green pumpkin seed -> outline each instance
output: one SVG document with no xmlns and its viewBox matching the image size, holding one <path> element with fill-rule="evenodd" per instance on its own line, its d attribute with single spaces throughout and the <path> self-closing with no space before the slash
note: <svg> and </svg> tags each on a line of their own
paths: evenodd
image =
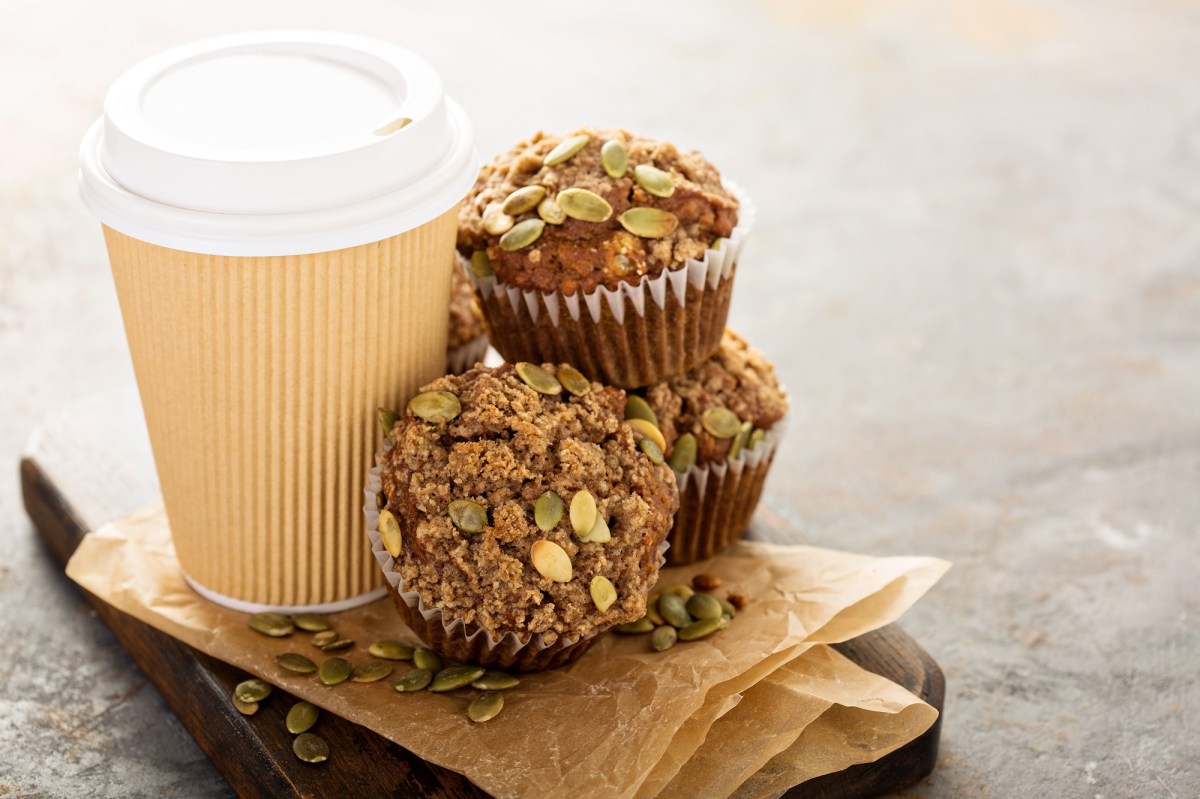
<svg viewBox="0 0 1200 799">
<path fill-rule="evenodd" d="M 331 630 L 327 630 L 315 634 L 309 641 L 318 648 L 320 648 L 335 641 L 339 640 L 340 636 L 336 631 Z"/>
<path fill-rule="evenodd" d="M 583 542 L 598 543 L 609 543 L 612 539 L 611 531 L 607 522 L 603 515 L 598 514 L 594 525 L 587 535 L 579 539 Z"/>
<path fill-rule="evenodd" d="M 498 236 L 505 234 L 515 226 L 513 217 L 503 212 L 500 205 L 493 203 L 484 210 L 481 220 L 483 228 L 488 234 Z"/>
<path fill-rule="evenodd" d="M 693 620 L 686 608 L 685 600 L 675 594 L 669 593 L 663 593 L 659 599 L 657 609 L 659 613 L 667 623 L 676 628 L 682 628 L 692 623 Z"/>
<path fill-rule="evenodd" d="M 519 250 L 532 244 L 541 236 L 546 224 L 541 218 L 531 218 L 518 223 L 500 237 L 499 244 L 500 248 L 509 252 Z"/>
<path fill-rule="evenodd" d="M 628 151 L 624 144 L 615 140 L 605 142 L 601 149 L 601 163 L 604 170 L 609 177 L 616 179 L 622 178 L 626 174 L 628 163 Z"/>
<path fill-rule="evenodd" d="M 342 651 L 350 648 L 354 645 L 355 641 L 347 638 L 335 637 L 334 639 L 320 646 L 323 652 L 331 652 Z"/>
<path fill-rule="evenodd" d="M 590 584 L 590 594 L 596 608 L 602 613 L 608 610 L 615 602 L 617 598 L 616 588 L 608 578 L 602 575 L 595 575 Z"/>
<path fill-rule="evenodd" d="M 597 223 L 604 222 L 611 218 L 613 210 L 609 202 L 599 195 L 589 190 L 574 187 L 560 191 L 555 200 L 566 215 L 578 220 Z"/>
<path fill-rule="evenodd" d="M 234 697 L 241 702 L 248 703 L 260 702 L 269 697 L 272 691 L 272 686 L 263 680 L 255 678 L 240 682 L 235 688 L 234 693 Z"/>
<path fill-rule="evenodd" d="M 513 191 L 504 201 L 501 207 L 502 212 L 514 217 L 534 209 L 546 195 L 546 189 L 539 185 L 528 185 Z"/>
<path fill-rule="evenodd" d="M 681 474 L 688 471 L 696 462 L 698 449 L 695 437 L 690 433 L 685 433 L 677 439 L 669 461 L 671 468 L 676 472 Z"/>
<path fill-rule="evenodd" d="M 482 694 L 471 702 L 467 712 L 468 716 L 473 722 L 480 723 L 488 721 L 497 716 L 502 710 L 504 703 L 503 694 L 489 691 Z"/>
<path fill-rule="evenodd" d="M 642 438 L 650 438 L 658 447 L 660 452 L 666 449 L 666 444 L 665 439 L 660 429 L 655 425 L 641 418 L 627 419 L 626 423 L 634 430 L 636 435 Z"/>
<path fill-rule="evenodd" d="M 430 692 L 445 692 L 459 689 L 469 685 L 476 680 L 484 676 L 485 669 L 477 666 L 459 665 L 443 669 L 435 675 L 429 687 Z"/>
<path fill-rule="evenodd" d="M 251 614 L 248 622 L 249 626 L 257 632 L 270 637 L 283 637 L 291 634 L 294 629 L 293 621 L 287 616 L 278 613 L 268 612 Z"/>
<path fill-rule="evenodd" d="M 570 366 L 564 366 L 558 369 L 556 377 L 565 389 L 574 396 L 583 396 L 589 393 L 591 389 L 591 384 L 582 373 Z"/>
<path fill-rule="evenodd" d="M 470 261 L 470 265 L 471 271 L 475 278 L 480 279 L 493 275 L 493 271 L 491 267 L 490 260 L 485 250 L 479 250 L 472 253 Z"/>
<path fill-rule="evenodd" d="M 659 613 L 657 609 L 657 604 L 661 593 L 654 592 L 647 601 L 646 608 L 646 616 L 652 621 L 656 627 L 665 624 L 665 621 Z"/>
<path fill-rule="evenodd" d="M 736 608 L 727 599 L 719 598 L 718 601 L 722 609 L 722 614 L 730 617 L 731 618 L 737 615 Z"/>
<path fill-rule="evenodd" d="M 419 648 L 414 652 L 413 659 L 414 665 L 419 669 L 427 669 L 433 672 L 439 671 L 442 667 L 442 659 L 438 654 L 427 648 Z"/>
<path fill-rule="evenodd" d="M 412 646 L 396 640 L 385 640 L 375 642 L 369 645 L 368 651 L 373 657 L 396 661 L 407 661 L 412 659 L 415 650 Z"/>
<path fill-rule="evenodd" d="M 724 237 L 717 237 L 711 244 L 709 248 L 710 249 L 718 251 L 726 244 L 728 240 Z"/>
<path fill-rule="evenodd" d="M 410 671 L 400 678 L 394 685 L 395 690 L 399 692 L 414 692 L 423 690 L 429 685 L 433 677 L 433 669 L 422 667 Z"/>
<path fill-rule="evenodd" d="M 327 743 L 317 735 L 306 732 L 299 735 L 293 742 L 293 751 L 297 758 L 304 762 L 311 763 L 320 763 L 326 761 L 329 755 L 329 748 Z"/>
<path fill-rule="evenodd" d="M 703 428 L 717 439 L 728 439 L 737 435 L 741 428 L 741 422 L 735 413 L 724 407 L 708 408 L 702 415 L 701 420 Z"/>
<path fill-rule="evenodd" d="M 649 618 L 645 616 L 636 621 L 615 625 L 613 631 L 619 634 L 629 635 L 650 633 L 656 626 Z"/>
<path fill-rule="evenodd" d="M 487 671 L 484 675 L 471 683 L 471 687 L 482 690 L 489 691 L 500 691 L 510 689 L 518 686 L 520 682 L 518 678 L 504 672 L 494 671 Z"/>
<path fill-rule="evenodd" d="M 663 625 L 656 628 L 651 635 L 651 646 L 657 652 L 665 651 L 675 645 L 677 638 L 677 633 L 676 628 L 670 625 Z"/>
<path fill-rule="evenodd" d="M 656 414 L 647 401 L 642 397 L 635 394 L 629 394 L 626 398 L 626 402 L 624 408 L 624 420 L 639 419 L 645 420 L 656 427 L 660 425 Z"/>
<path fill-rule="evenodd" d="M 678 640 L 687 642 L 701 639 L 727 627 L 729 623 L 729 618 L 723 615 L 716 618 L 698 620 L 684 627 L 678 631 Z"/>
<path fill-rule="evenodd" d="M 379 407 L 378 410 L 378 419 L 383 436 L 386 440 L 391 441 L 391 434 L 396 423 L 400 418 L 398 413 L 394 410 Z"/>
<path fill-rule="evenodd" d="M 531 545 L 530 556 L 531 562 L 534 567 L 542 576 L 555 582 L 566 583 L 572 579 L 573 571 L 571 560 L 563 548 L 556 543 L 548 540 L 538 540 Z"/>
<path fill-rule="evenodd" d="M 328 686 L 337 685 L 349 678 L 353 668 L 349 661 L 341 657 L 331 657 L 323 662 L 318 669 L 317 675 L 320 682 Z"/>
<path fill-rule="evenodd" d="M 753 450 L 765 439 L 766 433 L 763 429 L 755 429 L 749 438 L 746 447 L 747 450 Z"/>
<path fill-rule="evenodd" d="M 743 421 L 738 433 L 733 440 L 727 454 L 727 459 L 732 459 L 738 457 L 747 443 L 753 427 L 750 421 Z"/>
<path fill-rule="evenodd" d="M 553 197 L 546 197 L 537 205 L 537 210 L 538 216 L 548 224 L 556 225 L 560 225 L 564 223 L 566 219 L 565 213 Z"/>
<path fill-rule="evenodd" d="M 241 715 L 251 716 L 258 712 L 260 706 L 258 702 L 243 702 L 233 695 L 232 700 L 235 707 Z"/>
<path fill-rule="evenodd" d="M 684 584 L 673 584 L 660 590 L 662 594 L 672 594 L 678 596 L 686 602 L 695 592 L 691 585 Z"/>
<path fill-rule="evenodd" d="M 561 394 L 562 386 L 558 379 L 548 371 L 540 366 L 526 362 L 518 362 L 514 368 L 521 380 L 527 385 L 539 393 L 547 395 L 556 395 Z"/>
<path fill-rule="evenodd" d="M 297 735 L 308 732 L 318 721 L 321 712 L 316 706 L 306 701 L 298 701 L 291 707 L 286 717 L 286 728 L 292 734 Z"/>
<path fill-rule="evenodd" d="M 534 507 L 535 522 L 540 530 L 548 532 L 556 528 L 564 514 L 564 502 L 558 494 L 552 491 L 546 491 L 536 501 Z"/>
<path fill-rule="evenodd" d="M 451 501 L 448 508 L 448 514 L 455 527 L 463 533 L 474 535 L 482 532 L 488 526 L 488 517 L 486 509 L 474 501 L 463 499 Z"/>
<path fill-rule="evenodd" d="M 322 614 L 304 613 L 294 615 L 293 619 L 294 625 L 299 629 L 310 632 L 317 632 L 330 629 L 330 624 L 328 618 Z"/>
<path fill-rule="evenodd" d="M 664 457 L 662 451 L 652 438 L 643 438 L 638 442 L 638 446 L 651 462 L 656 465 L 660 465 L 664 463 Z"/>
<path fill-rule="evenodd" d="M 686 601 L 686 610 L 690 615 L 699 620 L 719 618 L 724 611 L 717 599 L 708 594 L 696 593 Z"/>
<path fill-rule="evenodd" d="M 300 654 L 291 652 L 287 652 L 276 656 L 277 663 L 283 668 L 288 671 L 301 674 L 311 674 L 317 670 L 316 664 L 310 659 Z"/>
<path fill-rule="evenodd" d="M 416 395 L 408 402 L 408 411 L 427 422 L 437 422 L 454 420 L 461 412 L 461 402 L 455 394 L 447 391 L 428 391 Z"/>
<path fill-rule="evenodd" d="M 618 217 L 618 221 L 624 229 L 633 234 L 645 238 L 661 238 L 672 234 L 678 225 L 678 219 L 673 213 L 661 209 L 650 207 L 634 207 L 628 209 Z"/>
<path fill-rule="evenodd" d="M 397 559 L 402 551 L 403 542 L 401 530 L 397 519 L 389 510 L 385 509 L 379 513 L 378 528 L 382 543 L 393 559 Z"/>
<path fill-rule="evenodd" d="M 383 510 L 386 506 L 387 502 L 387 498 L 383 491 L 379 491 L 376 495 L 376 510 Z"/>
<path fill-rule="evenodd" d="M 634 169 L 634 179 L 645 191 L 652 195 L 665 198 L 672 196 L 675 190 L 675 184 L 670 174 L 649 164 L 639 164 Z"/>
<path fill-rule="evenodd" d="M 585 489 L 576 492 L 571 501 L 569 513 L 572 527 L 576 535 L 580 537 L 586 537 L 595 526 L 598 513 L 595 499 L 590 492 Z"/>
<path fill-rule="evenodd" d="M 370 683 L 378 681 L 390 675 L 394 669 L 391 664 L 381 660 L 371 660 L 354 668 L 350 675 L 350 681 L 358 683 Z"/>
<path fill-rule="evenodd" d="M 586 134 L 581 134 L 563 140 L 557 145 L 544 157 L 543 164 L 548 167 L 555 166 L 568 160 L 580 151 L 588 142 L 591 138 Z"/>
</svg>

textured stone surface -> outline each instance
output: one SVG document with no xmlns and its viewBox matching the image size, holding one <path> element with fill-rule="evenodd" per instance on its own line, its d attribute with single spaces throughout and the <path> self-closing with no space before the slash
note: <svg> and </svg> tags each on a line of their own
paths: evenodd
<svg viewBox="0 0 1200 799">
<path fill-rule="evenodd" d="M 441 4 L 303 1 L 87 4 L 77 0 L 7 3 L 0 47 L 0 450 L 10 465 L 47 408 L 65 399 L 125 385 L 132 378 L 98 229 L 74 197 L 75 150 L 109 83 L 132 60 L 199 35 L 272 26 L 334 27 L 407 41 L 433 61 L 477 123 L 481 152 L 490 155 L 535 129 L 617 124 L 699 148 L 756 199 L 760 218 L 740 269 L 733 314 L 737 328 L 774 358 L 795 399 L 788 434 L 770 483 L 768 501 L 794 515 L 809 543 L 877 554 L 926 553 L 954 559 L 957 567 L 904 622 L 947 671 L 948 697 L 940 767 L 912 796 L 1197 796 L 1200 626 L 1200 226 L 1200 6 L 1187 0 L 1012 2 L 775 0 L 771 2 L 610 3 L 600 26 L 593 6 L 521 3 L 473 16 Z M 0 795 L 214 796 L 226 786 L 40 547 L 20 508 L 15 477 L 0 483 L 0 604 L 22 641 L 0 665 Z M 549 28 L 564 36 L 559 48 L 523 46 L 522 37 Z M 588 53 L 609 63 L 603 70 L 585 66 Z"/>
</svg>

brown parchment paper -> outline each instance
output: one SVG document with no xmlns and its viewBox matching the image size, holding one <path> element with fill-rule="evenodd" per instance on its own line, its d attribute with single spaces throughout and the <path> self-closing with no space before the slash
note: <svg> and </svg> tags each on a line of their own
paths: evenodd
<svg viewBox="0 0 1200 799">
<path fill-rule="evenodd" d="M 839 680 L 811 678 L 802 657 L 818 644 L 856 630 L 863 632 L 894 622 L 950 565 L 934 558 L 874 558 L 814 548 L 741 542 L 712 560 L 663 571 L 664 582 L 683 582 L 699 571 L 720 575 L 728 590 L 745 595 L 750 603 L 726 630 L 703 641 L 677 646 L 665 653 L 651 652 L 646 637 L 607 636 L 579 661 L 564 668 L 522 677 L 521 687 L 506 693 L 505 711 L 489 724 L 475 725 L 464 714 L 469 697 L 458 694 L 397 694 L 390 685 L 409 665 L 399 664 L 393 677 L 377 683 L 322 686 L 315 678 L 285 672 L 274 662 L 277 654 L 294 650 L 320 661 L 323 655 L 299 632 L 286 639 L 266 639 L 246 627 L 247 615 L 213 605 L 192 592 L 182 580 L 161 504 L 86 535 L 66 572 L 82 586 L 119 609 L 215 657 L 231 663 L 325 709 L 374 730 L 423 758 L 459 772 L 496 797 L 666 795 L 672 779 L 699 779 L 683 769 L 701 749 L 714 726 L 728 717 L 730 731 L 753 716 L 769 727 L 808 731 L 837 708 L 879 707 L 893 695 L 872 683 L 844 683 L 852 688 L 842 696 L 828 687 Z M 417 643 L 386 599 L 331 617 L 336 629 L 359 644 L 345 656 L 356 664 L 369 659 L 364 649 L 370 641 L 395 637 Z M 828 709 L 805 727 L 806 714 L 787 716 L 813 704 L 797 697 L 778 713 L 754 692 L 764 685 L 803 695 L 822 685 Z M 872 738 L 881 742 L 879 754 L 860 749 L 866 733 L 845 740 L 857 757 L 882 757 L 882 743 L 917 732 L 894 733 L 892 724 L 867 723 Z M 784 758 L 806 739 L 802 734 L 766 761 L 776 777 L 761 784 L 769 792 L 797 766 Z M 825 762 L 832 763 L 833 730 L 812 736 Z M 851 675 L 863 671 L 846 660 L 837 667 Z M 879 723 L 900 713 L 865 713 Z"/>
</svg>

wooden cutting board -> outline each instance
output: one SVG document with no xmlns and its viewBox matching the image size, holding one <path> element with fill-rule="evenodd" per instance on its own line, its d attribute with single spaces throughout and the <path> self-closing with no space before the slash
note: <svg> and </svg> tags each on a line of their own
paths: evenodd
<svg viewBox="0 0 1200 799">
<path fill-rule="evenodd" d="M 365 728 L 326 713 L 320 730 L 338 756 L 316 768 L 295 759 L 283 719 L 291 701 L 269 701 L 251 718 L 237 713 L 228 697 L 246 674 L 187 646 L 88 595 L 99 614 L 239 797 L 401 796 L 478 799 L 485 794 L 460 775 L 428 763 Z M 19 468 L 26 510 L 53 557 L 63 568 L 87 531 L 139 509 L 157 496 L 157 484 L 136 393 L 131 389 L 90 398 L 52 413 L 31 439 Z M 881 760 L 799 784 L 785 795 L 791 799 L 879 796 L 915 784 L 931 771 L 936 761 L 941 718 L 918 739 Z M 945 680 L 936 662 L 898 626 L 892 625 L 835 647 L 862 667 L 897 683 L 942 711 Z M 761 540 L 799 544 L 800 536 L 767 508 L 760 508 L 750 535 Z"/>
</svg>

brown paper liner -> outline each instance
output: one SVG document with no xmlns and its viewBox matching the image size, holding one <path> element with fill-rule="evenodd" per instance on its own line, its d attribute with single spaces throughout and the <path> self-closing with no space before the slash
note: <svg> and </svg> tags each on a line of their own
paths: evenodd
<svg viewBox="0 0 1200 799">
<path fill-rule="evenodd" d="M 486 334 L 478 337 L 448 352 L 446 360 L 446 374 L 459 375 L 467 371 L 478 362 L 483 361 L 490 344 L 489 340 Z"/>
<path fill-rule="evenodd" d="M 453 250 L 457 208 L 422 226 L 382 241 L 331 252 L 291 256 L 239 257 L 197 254 L 151 245 L 105 227 L 105 236 L 164 501 L 181 566 L 188 577 L 214 597 L 242 608 L 327 606 L 380 592 L 384 581 L 361 540 L 362 522 L 356 489 L 363 485 L 377 436 L 376 407 L 395 407 L 444 369 L 450 274 L 444 259 Z"/>
</svg>

